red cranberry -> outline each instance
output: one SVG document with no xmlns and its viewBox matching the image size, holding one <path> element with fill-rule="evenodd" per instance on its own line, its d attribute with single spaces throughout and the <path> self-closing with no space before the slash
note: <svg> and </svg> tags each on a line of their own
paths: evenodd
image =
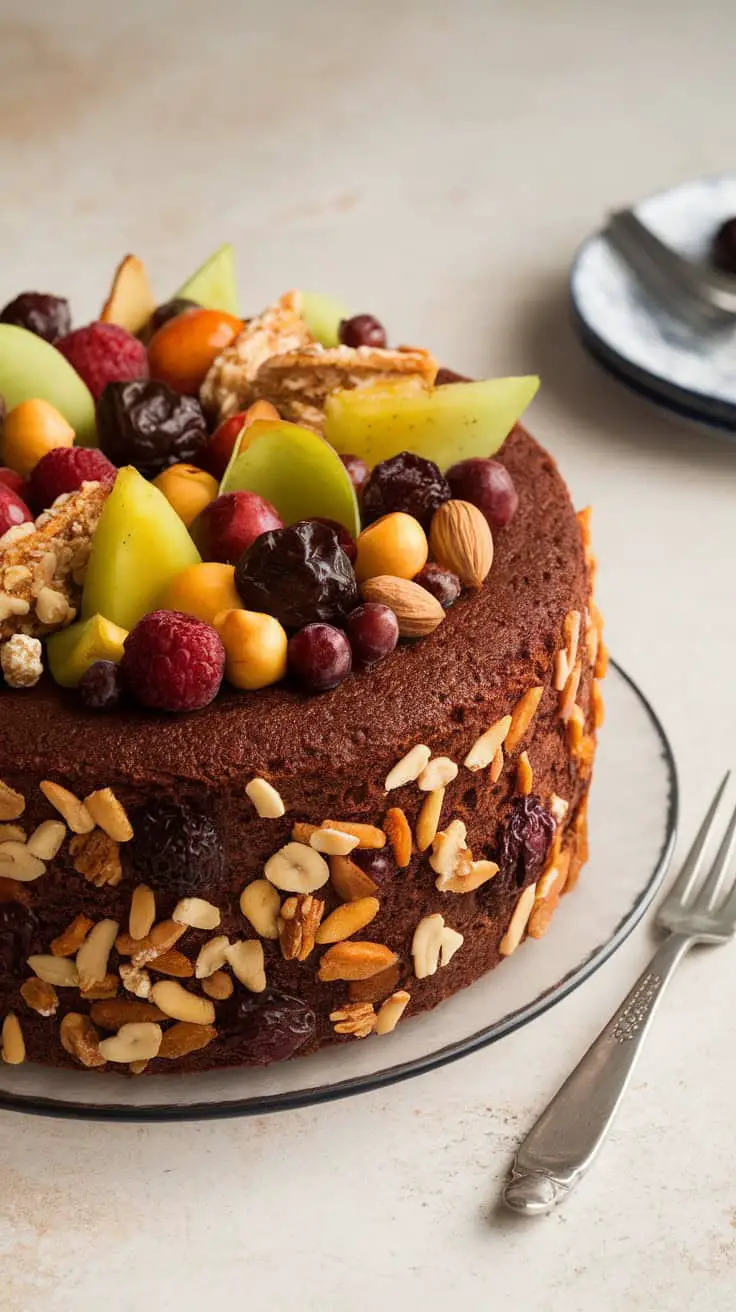
<svg viewBox="0 0 736 1312">
<path fill-rule="evenodd" d="M 492 529 L 500 529 L 510 522 L 517 510 L 519 498 L 511 476 L 503 465 L 491 459 L 471 458 L 456 464 L 447 471 L 447 479 L 454 498 L 470 502 L 482 511 Z"/>
<path fill-rule="evenodd" d="M 385 348 L 387 343 L 385 330 L 379 320 L 370 314 L 360 314 L 341 321 L 339 327 L 339 339 L 342 344 L 352 348 L 366 347 L 377 348 Z"/>
<path fill-rule="evenodd" d="M 459 597 L 462 591 L 462 585 L 458 576 L 434 563 L 430 562 L 416 575 L 413 581 L 421 586 L 437 599 L 444 609 L 449 609 Z"/>
<path fill-rule="evenodd" d="M 308 692 L 323 692 L 335 688 L 351 673 L 352 657 L 350 645 L 344 633 L 328 624 L 312 623 L 303 628 L 289 640 L 287 658 L 289 671 Z"/>
<path fill-rule="evenodd" d="M 369 467 L 360 457 L 350 454 L 343 454 L 340 458 L 350 477 L 357 495 L 359 494 L 370 473 Z"/>
<path fill-rule="evenodd" d="M 303 521 L 291 526 L 265 533 L 258 537 L 238 561 L 235 572 L 235 585 L 246 608 L 271 614 L 287 628 L 300 628 L 315 621 L 341 621 L 358 603 L 358 591 L 354 571 L 333 530 L 315 521 Z"/>
<path fill-rule="evenodd" d="M 339 545 L 345 553 L 353 565 L 357 557 L 357 546 L 355 541 L 351 535 L 345 527 L 337 521 L 326 517 L 316 517 L 310 522 L 321 524 L 332 530 L 336 535 Z"/>
<path fill-rule="evenodd" d="M 364 524 L 368 525 L 384 515 L 395 512 L 404 512 L 415 518 L 428 530 L 434 511 L 451 497 L 451 490 L 435 462 L 409 452 L 405 451 L 376 465 L 363 489 L 362 504 Z"/>
<path fill-rule="evenodd" d="M 728 274 L 736 275 L 736 216 L 726 220 L 718 229 L 713 239 L 711 250 L 712 260 L 716 267 Z"/>
<path fill-rule="evenodd" d="M 458 383 L 468 382 L 473 381 L 468 377 L 448 368 L 440 367 L 437 372 L 434 382 L 434 386 L 439 386 Z"/>
<path fill-rule="evenodd" d="M 352 650 L 354 661 L 364 666 L 369 666 L 385 658 L 396 648 L 399 635 L 399 627 L 397 618 L 393 610 L 386 605 L 368 602 L 352 611 L 347 620 L 346 627 Z"/>
<path fill-rule="evenodd" d="M 217 1005 L 217 1027 L 230 1046 L 236 1049 L 240 1057 L 254 1064 L 265 1065 L 275 1061 L 286 1060 L 315 1035 L 316 1019 L 314 1011 L 302 1000 L 275 990 L 255 996 L 238 989 L 225 1001 Z"/>
<path fill-rule="evenodd" d="M 52 342 L 70 332 L 71 324 L 69 305 L 66 299 L 47 294 L 27 292 L 15 297 L 0 313 L 0 322 L 21 327 L 32 332 L 47 341 Z"/>
<path fill-rule="evenodd" d="M 99 711 L 111 710 L 119 703 L 122 693 L 122 684 L 119 667 L 115 663 L 105 660 L 99 660 L 92 663 L 82 676 L 78 688 L 79 695 L 82 702 L 88 709 Z"/>
</svg>

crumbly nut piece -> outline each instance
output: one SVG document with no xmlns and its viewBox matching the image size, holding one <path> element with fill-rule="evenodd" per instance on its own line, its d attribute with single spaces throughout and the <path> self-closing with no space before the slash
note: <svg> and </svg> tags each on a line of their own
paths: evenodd
<svg viewBox="0 0 736 1312">
<path fill-rule="evenodd" d="M 26 1051 L 24 1038 L 20 1022 L 14 1013 L 8 1013 L 3 1020 L 0 1038 L 0 1054 L 5 1064 L 18 1065 L 25 1061 Z"/>
<path fill-rule="evenodd" d="M 75 835 L 84 835 L 92 832 L 95 827 L 95 822 L 84 803 L 69 790 L 52 781 L 44 780 L 40 785 L 41 791 L 48 801 L 62 816 L 68 826 Z"/>
<path fill-rule="evenodd" d="M 58 1007 L 58 995 L 54 987 L 35 976 L 26 979 L 18 990 L 26 1005 L 43 1017 L 49 1017 L 55 1015 Z"/>
<path fill-rule="evenodd" d="M 505 741 L 506 752 L 511 753 L 519 745 L 537 711 L 544 691 L 543 686 L 537 686 L 528 690 L 517 703 L 512 714 L 512 722 Z"/>
<path fill-rule="evenodd" d="M 500 955 L 507 956 L 512 954 L 519 945 L 524 935 L 534 905 L 536 894 L 536 885 L 529 885 L 522 893 L 518 900 L 508 927 L 499 946 Z"/>
<path fill-rule="evenodd" d="M 533 771 L 528 754 L 525 750 L 520 755 L 517 762 L 517 791 L 520 795 L 525 796 L 531 793 L 533 785 Z"/>
<path fill-rule="evenodd" d="M 343 941 L 368 925 L 376 916 L 380 908 L 380 904 L 377 898 L 369 896 L 345 903 L 334 910 L 319 926 L 316 933 L 316 942 L 321 945 Z"/>
<path fill-rule="evenodd" d="M 141 966 L 149 964 L 170 950 L 186 932 L 187 927 L 167 919 L 155 925 L 143 940 L 134 940 L 125 935 L 119 937 L 115 945 L 119 955 L 130 955 L 134 965 Z"/>
<path fill-rule="evenodd" d="M 427 794 L 420 810 L 416 825 L 415 835 L 417 847 L 420 853 L 425 852 L 432 844 L 437 834 L 446 791 L 443 786 Z"/>
<path fill-rule="evenodd" d="M 403 809 L 396 807 L 391 807 L 387 812 L 384 818 L 383 827 L 389 842 L 396 865 L 402 870 L 410 864 L 413 844 L 411 828 Z"/>
<path fill-rule="evenodd" d="M 345 902 L 349 902 L 372 895 L 378 891 L 378 887 L 371 877 L 359 867 L 348 857 L 330 857 L 330 881 L 337 895 Z"/>
<path fill-rule="evenodd" d="M 52 955 L 60 957 L 70 957 L 76 954 L 92 928 L 94 923 L 92 919 L 82 914 L 78 914 L 62 933 L 51 941 L 50 948 Z"/>
<path fill-rule="evenodd" d="M 377 1017 L 372 1003 L 349 1002 L 338 1009 L 330 1013 L 330 1019 L 333 1023 L 335 1032 L 339 1034 L 350 1034 L 357 1038 L 367 1037 L 375 1029 Z"/>
<path fill-rule="evenodd" d="M 488 767 L 493 761 L 499 748 L 503 745 L 512 724 L 512 717 L 508 715 L 498 720 L 479 736 L 472 745 L 465 758 L 463 763 L 465 767 L 472 771 L 477 771 Z"/>
<path fill-rule="evenodd" d="M 163 1034 L 160 1025 L 148 1022 L 124 1024 L 116 1034 L 99 1042 L 99 1054 L 106 1060 L 126 1064 L 153 1059 L 157 1056 L 162 1042 Z"/>
<path fill-rule="evenodd" d="M 266 987 L 266 981 L 263 946 L 259 940 L 245 940 L 230 944 L 226 951 L 226 959 L 237 979 L 248 989 L 253 992 L 263 992 Z"/>
<path fill-rule="evenodd" d="M 125 990 L 140 999 L 148 999 L 152 985 L 151 976 L 147 970 L 129 963 L 122 963 L 119 967 L 119 974 Z"/>
<path fill-rule="evenodd" d="M 85 804 L 95 823 L 101 829 L 113 840 L 120 843 L 129 841 L 133 836 L 133 830 L 126 811 L 110 788 L 105 788 L 94 792 L 85 799 Z"/>
<path fill-rule="evenodd" d="M 437 833 L 432 843 L 432 853 L 429 859 L 430 865 L 438 876 L 436 885 L 441 892 L 449 881 L 454 877 L 462 878 L 470 873 L 473 859 L 472 854 L 466 843 L 467 831 L 464 822 L 458 819 L 453 819 L 445 830 Z"/>
<path fill-rule="evenodd" d="M 80 987 L 81 996 L 89 1001 L 114 999 L 118 994 L 120 981 L 117 975 L 108 971 L 101 980 L 85 987 Z"/>
<path fill-rule="evenodd" d="M 8 531 L 0 541 L 0 572 L 6 592 L 0 591 L 0 603 L 8 596 L 14 607 L 0 606 L 0 644 L 19 632 L 38 638 L 70 622 L 74 618 L 81 594 L 82 572 L 88 558 L 90 545 L 110 489 L 110 484 L 86 483 L 63 501 L 59 498 L 51 510 L 39 518 L 35 525 L 22 525 L 23 533 Z M 19 568 L 24 572 L 16 574 L 14 586 L 8 584 L 8 573 Z"/>
<path fill-rule="evenodd" d="M 32 882 L 45 873 L 46 867 L 43 861 L 32 853 L 25 842 L 7 840 L 0 843 L 0 876 L 6 877 L 18 882 Z"/>
<path fill-rule="evenodd" d="M 106 1059 L 100 1051 L 100 1040 L 96 1029 L 89 1017 L 83 1014 L 71 1012 L 62 1017 L 60 1028 L 60 1037 L 62 1046 L 66 1052 L 73 1056 L 86 1068 L 98 1068 L 106 1065 Z"/>
<path fill-rule="evenodd" d="M 434 974 L 440 966 L 444 967 L 449 963 L 464 941 L 463 935 L 445 924 L 444 917 L 437 912 L 423 918 L 416 927 L 412 941 L 412 955 L 415 975 L 418 980 Z"/>
<path fill-rule="evenodd" d="M 309 842 L 310 846 L 324 855 L 337 855 L 344 856 L 348 854 L 359 845 L 359 839 L 350 833 L 334 828 L 316 828 L 310 835 Z"/>
<path fill-rule="evenodd" d="M 70 844 L 70 852 L 74 859 L 74 869 L 96 887 L 108 885 L 115 887 L 122 881 L 122 866 L 120 857 L 119 844 L 101 829 L 95 829 L 92 833 L 75 835 Z"/>
<path fill-rule="evenodd" d="M 0 664 L 5 681 L 9 687 L 17 689 L 36 686 L 43 674 L 42 645 L 38 639 L 22 633 L 15 633 L 0 649 Z"/>
<path fill-rule="evenodd" d="M 151 992 L 152 1001 L 167 1016 L 177 1020 L 184 1020 L 206 1025 L 213 1024 L 215 1017 L 214 1005 L 211 1000 L 199 996 L 191 992 L 174 980 L 157 981 L 153 986 Z"/>
<path fill-rule="evenodd" d="M 157 1056 L 166 1059 L 177 1059 L 208 1046 L 217 1036 L 217 1030 L 211 1025 L 179 1021 L 165 1031 Z"/>
<path fill-rule="evenodd" d="M 457 777 L 458 767 L 449 757 L 438 757 L 430 760 L 417 779 L 418 788 L 424 792 L 431 792 L 440 787 L 445 787 Z"/>
<path fill-rule="evenodd" d="M 410 1000 L 410 994 L 405 990 L 399 990 L 384 1001 L 377 1015 L 375 1030 L 376 1034 L 383 1035 L 393 1031 L 404 1013 Z"/>
<path fill-rule="evenodd" d="M 325 903 L 311 894 L 292 896 L 286 899 L 281 906 L 278 921 L 278 930 L 282 956 L 287 960 L 306 961 L 315 944 L 315 937 L 324 912 Z"/>
<path fill-rule="evenodd" d="M 27 957 L 27 964 L 38 978 L 55 987 L 79 987 L 80 980 L 75 962 L 69 958 L 64 958 L 43 954 L 35 954 Z"/>
<path fill-rule="evenodd" d="M 266 862 L 264 873 L 267 879 L 277 888 L 285 892 L 298 893 L 311 893 L 322 887 L 329 880 L 329 867 L 323 857 L 310 846 L 297 842 L 290 842 L 283 847 Z"/>
<path fill-rule="evenodd" d="M 207 900 L 196 897 L 184 897 L 178 902 L 172 914 L 172 919 L 177 923 L 201 930 L 213 930 L 219 926 L 221 918 L 219 909 Z"/>
<path fill-rule="evenodd" d="M 107 974 L 109 957 L 115 942 L 119 927 L 118 922 L 111 919 L 104 919 L 96 924 L 86 936 L 76 955 L 76 964 L 79 975 L 81 989 L 87 989 L 101 982 Z"/>
<path fill-rule="evenodd" d="M 504 760 L 504 752 L 503 747 L 499 746 L 490 767 L 489 776 L 492 783 L 496 783 L 499 779 L 503 770 Z"/>
<path fill-rule="evenodd" d="M 203 980 L 202 985 L 203 992 L 209 997 L 217 1001 L 225 1000 L 231 996 L 234 990 L 234 986 L 232 978 L 223 970 L 216 970 L 214 973 Z"/>
<path fill-rule="evenodd" d="M 266 879 L 254 880 L 244 888 L 240 897 L 240 910 L 260 937 L 271 940 L 278 939 L 278 918 L 281 902 L 277 889 Z"/>
<path fill-rule="evenodd" d="M 330 819 L 324 821 L 320 827 L 323 830 L 328 829 L 340 832 L 354 837 L 358 840 L 357 847 L 362 850 L 382 850 L 386 844 L 386 835 L 383 830 L 371 824 L 350 821 L 334 820 Z"/>
<path fill-rule="evenodd" d="M 151 1022 L 156 1023 L 166 1019 L 166 1014 L 159 1008 L 144 1000 L 139 1001 L 128 998 L 95 1001 L 90 1009 L 90 1016 L 94 1023 L 102 1029 L 110 1031 L 118 1030 L 123 1024 Z"/>
<path fill-rule="evenodd" d="M 454 874 L 448 878 L 440 875 L 435 882 L 438 892 L 464 894 L 475 891 L 489 880 L 498 874 L 499 868 L 495 862 L 488 860 L 470 861 L 470 867 L 463 866 L 459 873 Z"/>
<path fill-rule="evenodd" d="M 0 821 L 12 821 L 18 819 L 24 812 L 26 803 L 23 796 L 0 779 Z"/>
<path fill-rule="evenodd" d="M 373 942 L 349 940 L 337 943 L 327 949 L 321 960 L 317 977 L 324 982 L 339 980 L 349 981 L 369 978 L 385 970 L 398 960 L 397 954 L 385 945 Z"/>
<path fill-rule="evenodd" d="M 282 817 L 285 813 L 285 806 L 279 793 L 268 781 L 260 777 L 256 777 L 247 784 L 245 790 L 246 794 L 254 806 L 259 817 L 273 819 Z"/>
<path fill-rule="evenodd" d="M 256 396 L 254 385 L 260 367 L 272 356 L 290 352 L 312 343 L 313 339 L 301 315 L 301 294 L 297 291 L 289 291 L 249 322 L 235 340 L 216 357 L 202 385 L 200 396 L 204 408 L 220 421 L 243 410 Z"/>
<path fill-rule="evenodd" d="M 412 782 L 416 781 L 429 762 L 431 755 L 430 748 L 423 744 L 418 744 L 395 764 L 387 776 L 384 785 L 386 791 L 391 791 Z"/>
<path fill-rule="evenodd" d="M 156 913 L 155 895 L 152 889 L 144 884 L 139 884 L 133 891 L 129 916 L 129 933 L 131 938 L 140 941 L 148 935 L 155 921 Z"/>
<path fill-rule="evenodd" d="M 183 953 L 175 949 L 171 949 L 155 957 L 150 963 L 150 971 L 181 979 L 194 977 L 195 972 L 194 963 Z"/>
<path fill-rule="evenodd" d="M 48 820 L 43 822 L 36 828 L 27 841 L 28 850 L 35 856 L 45 861 L 53 860 L 57 856 L 66 836 L 66 826 L 60 821 Z"/>
</svg>

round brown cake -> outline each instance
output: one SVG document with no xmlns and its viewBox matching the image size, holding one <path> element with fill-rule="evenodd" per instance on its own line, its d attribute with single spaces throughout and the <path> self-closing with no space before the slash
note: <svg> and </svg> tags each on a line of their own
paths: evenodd
<svg viewBox="0 0 736 1312">
<path fill-rule="evenodd" d="M 601 708 L 597 680 L 606 670 L 599 618 L 593 604 L 587 516 L 577 516 L 553 459 L 518 425 L 497 456 L 514 478 L 520 506 L 510 525 L 495 536 L 494 566 L 479 593 L 465 593 L 435 631 L 322 696 L 308 697 L 284 684 L 251 694 L 230 690 L 197 714 L 174 716 L 129 708 L 96 715 L 46 677 L 32 689 L 0 693 L 0 842 L 24 842 L 46 821 L 76 824 L 64 788 L 80 801 L 97 794 L 92 832 L 70 833 L 32 881 L 0 878 L 0 1014 L 18 1017 L 29 1061 L 150 1073 L 255 1064 L 386 1032 L 467 986 L 510 954 L 525 937 L 544 934 L 561 893 L 571 888 L 587 855 L 585 811 Z M 152 1022 L 165 1028 L 159 1057 L 131 1065 L 95 1056 L 97 1040 L 127 1024 Z M 294 866 L 277 888 L 263 875 L 266 864 L 293 841 L 307 845 L 316 827 L 325 829 L 323 876 Z M 115 922 L 97 935 L 107 956 L 103 980 L 81 989 L 72 955 L 99 922 Z M 203 899 L 220 913 L 208 928 L 193 928 L 169 919 L 186 898 Z M 193 1003 L 160 1012 L 151 1000 L 151 982 L 176 981 Z M 52 956 L 68 974 L 67 983 L 39 980 L 26 961 Z M 216 946 L 201 951 L 219 937 L 249 945 L 232 973 Z M 361 844 L 348 853 L 333 851 L 352 824 Z M 241 909 L 241 894 L 258 880 L 256 891 Z M 257 809 L 282 809 L 284 815 L 262 818 Z M 66 1014 L 91 1018 L 65 1027 Z"/>
</svg>

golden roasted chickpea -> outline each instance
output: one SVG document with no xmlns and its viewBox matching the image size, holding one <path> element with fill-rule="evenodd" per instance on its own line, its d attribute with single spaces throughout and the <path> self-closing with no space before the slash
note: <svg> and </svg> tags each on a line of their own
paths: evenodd
<svg viewBox="0 0 736 1312">
<path fill-rule="evenodd" d="M 228 609 L 215 617 L 214 625 L 224 645 L 226 656 L 225 678 L 236 687 L 247 690 L 257 690 L 277 682 L 286 675 L 288 637 L 280 622 L 268 614 L 240 609 Z"/>
<path fill-rule="evenodd" d="M 173 577 L 163 590 L 157 602 L 157 608 L 178 611 L 191 615 L 211 625 L 221 612 L 242 607 L 234 582 L 234 566 L 215 562 L 204 562 L 189 566 Z"/>
<path fill-rule="evenodd" d="M 171 466 L 162 471 L 152 482 L 160 490 L 188 528 L 200 512 L 217 497 L 219 489 L 218 481 L 209 473 L 191 464 L 182 463 Z"/>
<path fill-rule="evenodd" d="M 415 518 L 403 512 L 395 512 L 384 516 L 363 530 L 357 540 L 357 558 L 355 564 L 355 572 L 359 583 L 381 575 L 388 575 L 404 579 L 412 579 L 426 564 L 428 557 L 428 543 L 423 528 Z"/>
<path fill-rule="evenodd" d="M 74 444 L 75 433 L 62 414 L 53 406 L 45 400 L 38 398 L 21 402 L 8 412 L 5 419 L 0 450 L 0 461 L 25 478 L 30 474 L 37 463 L 51 450 L 57 447 L 70 447 Z"/>
</svg>

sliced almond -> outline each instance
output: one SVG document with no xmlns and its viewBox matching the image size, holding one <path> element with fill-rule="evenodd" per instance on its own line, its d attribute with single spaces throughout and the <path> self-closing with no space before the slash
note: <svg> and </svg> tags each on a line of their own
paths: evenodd
<svg viewBox="0 0 736 1312">
<path fill-rule="evenodd" d="M 25 844 L 27 840 L 25 830 L 21 827 L 11 823 L 0 823 L 0 845 L 8 840 Z"/>
<path fill-rule="evenodd" d="M 254 806 L 259 817 L 273 819 L 282 817 L 285 813 L 285 806 L 279 793 L 268 781 L 260 777 L 256 777 L 247 784 L 245 791 L 247 796 Z"/>
<path fill-rule="evenodd" d="M 399 760 L 386 777 L 384 785 L 386 791 L 392 791 L 409 783 L 416 781 L 429 762 L 431 755 L 430 748 L 423 744 L 418 744 Z"/>
<path fill-rule="evenodd" d="M 208 1046 L 217 1036 L 217 1030 L 211 1025 L 179 1021 L 165 1031 L 157 1056 L 163 1059 L 177 1059 Z"/>
<path fill-rule="evenodd" d="M 237 979 L 248 989 L 253 992 L 263 992 L 266 987 L 266 981 L 263 946 L 259 940 L 245 940 L 230 944 L 226 952 L 226 959 Z"/>
<path fill-rule="evenodd" d="M 178 1020 L 190 1021 L 194 1023 L 209 1025 L 213 1023 L 215 1018 L 215 1010 L 212 1001 L 192 993 L 174 980 L 157 981 L 152 987 L 151 998 L 154 1004 L 169 1017 Z"/>
<path fill-rule="evenodd" d="M 445 788 L 441 787 L 426 795 L 418 816 L 415 833 L 416 844 L 420 853 L 425 852 L 432 844 L 438 831 L 441 814 L 445 796 Z"/>
<path fill-rule="evenodd" d="M 0 821 L 12 821 L 19 818 L 25 810 L 25 797 L 0 779 Z"/>
<path fill-rule="evenodd" d="M 27 963 L 36 976 L 43 981 L 56 987 L 79 987 L 79 974 L 75 963 L 72 959 L 56 957 L 52 955 L 37 954 L 28 957 Z"/>
<path fill-rule="evenodd" d="M 469 869 L 459 874 L 454 874 L 449 877 L 439 875 L 434 883 L 438 890 L 445 893 L 465 894 L 476 890 L 498 874 L 499 868 L 495 862 L 488 860 L 470 861 Z"/>
<path fill-rule="evenodd" d="M 458 767 L 449 757 L 432 758 L 419 776 L 417 782 L 419 789 L 425 792 L 431 792 L 440 787 L 445 787 L 457 777 Z"/>
<path fill-rule="evenodd" d="M 346 941 L 335 944 L 324 953 L 319 966 L 318 976 L 321 981 L 342 980 L 346 981 L 365 979 L 386 969 L 398 960 L 397 954 L 383 944 L 365 941 Z"/>
<path fill-rule="evenodd" d="M 566 722 L 569 718 L 576 701 L 582 673 L 582 663 L 578 661 L 571 671 L 560 696 L 559 703 L 559 710 L 562 720 Z"/>
<path fill-rule="evenodd" d="M 359 845 L 359 840 L 355 835 L 333 828 L 323 827 L 314 830 L 310 837 L 309 842 L 311 847 L 325 855 L 337 855 L 344 856 L 348 854 Z"/>
<path fill-rule="evenodd" d="M 320 829 L 331 829 L 354 837 L 358 840 L 357 845 L 360 850 L 379 850 L 384 848 L 386 844 L 386 835 L 383 830 L 371 824 L 358 822 L 335 820 L 325 820 Z"/>
<path fill-rule="evenodd" d="M 582 709 L 579 705 L 575 705 L 571 708 L 566 725 L 568 746 L 572 755 L 576 756 L 579 751 L 583 738 L 585 726 L 585 718 Z"/>
<path fill-rule="evenodd" d="M 419 638 L 428 636 L 446 619 L 446 613 L 438 600 L 424 588 L 414 582 L 393 576 L 380 575 L 363 582 L 360 589 L 363 601 L 387 605 L 395 614 L 398 621 L 400 636 L 406 638 Z"/>
<path fill-rule="evenodd" d="M 388 810 L 384 818 L 383 826 L 390 845 L 396 865 L 401 869 L 408 867 L 411 861 L 413 841 L 411 829 L 405 813 L 401 808 L 393 807 Z"/>
<path fill-rule="evenodd" d="M 149 968 L 152 972 L 163 974 L 182 979 L 194 977 L 195 971 L 193 962 L 183 953 L 174 948 L 156 956 L 149 964 Z"/>
<path fill-rule="evenodd" d="M 499 746 L 497 750 L 490 768 L 489 775 L 491 783 L 497 783 L 503 770 L 504 762 L 504 752 L 503 747 Z"/>
<path fill-rule="evenodd" d="M 82 998 L 89 1001 L 100 1000 L 107 1000 L 115 998 L 119 990 L 120 981 L 117 975 L 108 971 L 100 981 L 80 989 Z"/>
<path fill-rule="evenodd" d="M 526 929 L 534 905 L 536 894 L 536 885 L 529 885 L 522 893 L 518 900 L 507 929 L 499 945 L 499 953 L 504 956 L 510 956 L 519 945 Z"/>
<path fill-rule="evenodd" d="M 14 1013 L 8 1013 L 3 1020 L 0 1038 L 0 1048 L 2 1059 L 6 1064 L 19 1065 L 25 1061 L 26 1053 L 25 1043 L 20 1022 Z"/>
<path fill-rule="evenodd" d="M 439 831 L 434 838 L 429 862 L 435 873 L 443 879 L 449 879 L 454 875 L 468 871 L 472 862 L 472 855 L 467 847 L 467 830 L 464 822 L 459 819 L 453 819 L 444 831 Z"/>
<path fill-rule="evenodd" d="M 213 974 L 202 981 L 202 988 L 204 993 L 209 997 L 217 1001 L 225 1000 L 231 996 L 234 990 L 234 986 L 232 978 L 223 970 L 216 970 Z"/>
<path fill-rule="evenodd" d="M 533 772 L 527 751 L 525 751 L 520 754 L 517 763 L 517 791 L 521 796 L 526 796 L 531 793 L 533 785 Z"/>
<path fill-rule="evenodd" d="M 544 691 L 543 686 L 537 686 L 528 690 L 517 703 L 512 714 L 512 721 L 504 745 L 507 753 L 512 753 L 521 741 L 537 711 Z"/>
<path fill-rule="evenodd" d="M 151 977 L 147 969 L 124 963 L 119 966 L 119 974 L 125 990 L 140 999 L 149 999 L 152 984 Z"/>
<path fill-rule="evenodd" d="M 98 1068 L 105 1065 L 105 1059 L 99 1050 L 99 1036 L 89 1016 L 79 1013 L 69 1012 L 62 1018 L 60 1026 L 60 1042 L 65 1051 L 76 1058 L 85 1068 Z"/>
<path fill-rule="evenodd" d="M 27 1006 L 42 1016 L 47 1017 L 55 1015 L 58 1007 L 58 995 L 54 987 L 34 975 L 25 981 L 20 988 L 20 994 Z"/>
<path fill-rule="evenodd" d="M 67 831 L 65 825 L 61 821 L 48 820 L 41 823 L 33 832 L 27 841 L 27 848 L 34 856 L 44 861 L 53 860 L 57 855 L 64 841 Z"/>
<path fill-rule="evenodd" d="M 133 830 L 126 811 L 109 787 L 94 792 L 87 797 L 84 804 L 97 826 L 107 833 L 110 838 L 117 842 L 126 842 L 133 838 Z"/>
<path fill-rule="evenodd" d="M 227 950 L 231 944 L 227 936 L 221 935 L 211 939 L 202 946 L 196 959 L 194 975 L 198 979 L 206 979 L 223 967 L 227 960 Z"/>
<path fill-rule="evenodd" d="M 381 1035 L 388 1034 L 394 1030 L 405 1011 L 410 1000 L 410 994 L 405 990 L 400 990 L 384 1001 L 378 1012 L 375 1027 L 376 1034 Z"/>
<path fill-rule="evenodd" d="M 447 966 L 461 946 L 464 941 L 464 937 L 460 932 L 453 929 L 451 927 L 445 926 L 442 937 L 440 952 L 440 963 L 441 967 Z"/>
<path fill-rule="evenodd" d="M 307 893 L 315 891 L 327 883 L 330 874 L 328 864 L 317 851 L 303 843 L 291 842 L 283 847 L 266 862 L 264 873 L 267 879 L 277 888 L 283 891 L 297 893 Z"/>
<path fill-rule="evenodd" d="M 594 728 L 597 729 L 603 725 L 605 720 L 605 708 L 599 682 L 594 680 L 592 691 L 592 699 L 593 721 Z"/>
<path fill-rule="evenodd" d="M 209 931 L 215 929 L 220 925 L 221 917 L 219 909 L 207 900 L 196 897 L 185 897 L 178 902 L 172 914 L 173 921 L 197 929 Z"/>
<path fill-rule="evenodd" d="M 347 857 L 330 857 L 330 881 L 336 893 L 344 902 L 348 902 L 372 895 L 378 891 L 378 887 L 371 877 Z"/>
<path fill-rule="evenodd" d="M 130 955 L 134 964 L 139 966 L 148 965 L 173 947 L 186 932 L 187 927 L 167 919 L 155 925 L 143 940 L 128 940 L 127 936 L 121 936 L 116 942 L 116 949 L 122 955 Z"/>
<path fill-rule="evenodd" d="M 61 815 L 74 834 L 83 834 L 90 833 L 95 827 L 95 821 L 84 803 L 69 790 L 54 782 L 46 780 L 41 782 L 40 787 L 41 791 L 48 801 Z"/>
<path fill-rule="evenodd" d="M 45 873 L 46 867 L 43 861 L 32 853 L 26 844 L 11 840 L 0 843 L 0 875 L 21 883 L 32 882 Z"/>
<path fill-rule="evenodd" d="M 251 881 L 243 890 L 240 897 L 240 910 L 260 937 L 270 940 L 278 939 L 278 927 L 277 923 L 281 901 L 277 889 L 266 879 Z"/>
<path fill-rule="evenodd" d="M 145 1023 L 125 1023 L 116 1034 L 99 1042 L 99 1052 L 106 1060 L 126 1064 L 153 1059 L 157 1056 L 162 1042 L 163 1033 L 159 1024 Z"/>
<path fill-rule="evenodd" d="M 155 895 L 152 889 L 144 884 L 139 884 L 133 891 L 129 916 L 129 934 L 131 938 L 139 942 L 148 935 L 155 921 L 156 913 Z"/>
<path fill-rule="evenodd" d="M 90 1009 L 90 1017 L 95 1024 L 108 1031 L 117 1030 L 126 1023 L 159 1022 L 167 1018 L 162 1010 L 146 1001 L 122 998 L 118 999 L 94 1001 Z"/>
<path fill-rule="evenodd" d="M 294 841 L 309 845 L 311 837 L 315 833 L 319 826 L 313 824 L 309 822 L 299 821 L 295 821 L 292 827 L 291 833 L 291 837 Z"/>
<path fill-rule="evenodd" d="M 76 955 L 76 965 L 82 989 L 86 989 L 104 979 L 107 973 L 109 957 L 115 942 L 119 927 L 118 922 L 111 919 L 104 919 L 96 924 L 89 932 Z"/>
<path fill-rule="evenodd" d="M 374 897 L 366 897 L 347 902 L 334 910 L 320 925 L 314 938 L 317 944 L 333 944 L 344 940 L 365 927 L 375 918 L 380 908 L 380 902 Z"/>
<path fill-rule="evenodd" d="M 94 920 L 80 913 L 65 929 L 62 933 L 51 941 L 50 948 L 52 955 L 60 957 L 67 957 L 75 955 L 88 935 L 94 924 Z"/>
<path fill-rule="evenodd" d="M 416 927 L 412 941 L 412 955 L 415 975 L 418 980 L 434 974 L 440 966 L 444 967 L 448 964 L 464 941 L 463 935 L 445 924 L 444 917 L 437 912 L 423 918 Z"/>
<path fill-rule="evenodd" d="M 493 562 L 494 548 L 492 533 L 485 516 L 477 507 L 465 501 L 452 499 L 442 504 L 435 512 L 432 518 L 429 539 L 431 559 L 450 570 L 458 576 L 465 587 L 479 589 L 490 571 Z"/>
</svg>

